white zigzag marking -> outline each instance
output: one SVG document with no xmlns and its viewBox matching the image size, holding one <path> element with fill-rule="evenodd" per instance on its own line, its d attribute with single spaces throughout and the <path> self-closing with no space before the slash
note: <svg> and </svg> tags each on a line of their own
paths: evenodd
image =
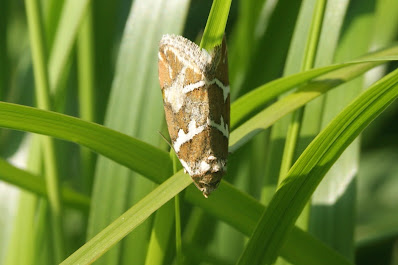
<svg viewBox="0 0 398 265">
<path fill-rule="evenodd" d="M 224 136 L 228 138 L 229 136 L 228 124 L 225 123 L 223 117 L 221 116 L 220 124 L 217 124 L 217 123 L 213 121 L 208 118 L 207 119 L 207 123 L 208 125 L 213 127 L 219 130 Z"/>
<path fill-rule="evenodd" d="M 202 132 L 207 126 L 211 126 L 219 130 L 224 136 L 228 138 L 229 136 L 228 124 L 225 123 L 223 117 L 221 116 L 220 124 L 218 124 L 208 118 L 207 119 L 207 124 L 201 125 L 203 126 L 196 127 L 196 121 L 192 119 L 188 125 L 188 131 L 186 134 L 181 128 L 178 132 L 178 136 L 173 145 L 175 152 L 177 153 L 179 152 L 182 145 L 190 140 L 192 140 L 195 136 L 196 135 Z M 210 158 L 213 159 L 213 157 Z"/>
<path fill-rule="evenodd" d="M 230 92 L 230 88 L 229 85 L 225 86 L 221 81 L 215 78 L 215 79 L 209 82 L 212 84 L 216 83 L 218 87 L 219 86 L 223 91 L 224 101 L 225 102 Z"/>
<path fill-rule="evenodd" d="M 225 102 L 230 92 L 230 88 L 228 85 L 226 86 L 218 79 L 216 78 L 210 81 L 208 79 L 202 80 L 197 82 L 183 87 L 182 92 L 186 94 L 196 89 L 206 85 L 211 85 L 215 84 L 223 90 L 223 92 L 224 102 Z"/>
<path fill-rule="evenodd" d="M 205 85 L 217 84 L 223 91 L 224 103 L 226 100 L 230 91 L 230 87 L 224 85 L 219 79 L 208 80 L 204 75 L 206 67 L 212 61 L 212 57 L 205 49 L 201 49 L 195 44 L 183 38 L 171 35 L 165 35 L 161 41 L 161 45 L 164 45 L 164 51 L 165 56 L 168 52 L 172 52 L 178 59 L 183 66 L 180 72 L 171 86 L 165 89 L 165 93 L 166 101 L 170 103 L 175 113 L 179 111 L 183 105 L 185 100 L 185 94 L 190 92 Z M 186 71 L 189 68 L 201 75 L 203 79 L 195 83 L 184 86 Z M 172 70 L 169 63 L 168 68 L 170 79 Z M 164 60 L 159 52 L 158 56 L 161 61 Z M 194 61 L 188 59 L 194 57 Z M 183 55 L 187 53 L 187 57 Z"/>
<path fill-rule="evenodd" d="M 196 127 L 196 122 L 195 120 L 191 120 L 188 126 L 188 132 L 186 133 L 181 129 L 179 130 L 177 139 L 175 141 L 173 144 L 175 152 L 178 153 L 182 145 L 192 139 L 193 139 L 194 136 L 200 133 L 205 129 L 206 125 L 201 125 L 203 126 Z"/>
<path fill-rule="evenodd" d="M 206 83 L 204 80 L 200 80 L 202 81 L 199 81 L 195 83 L 187 85 L 183 87 L 182 92 L 185 93 L 185 94 L 190 92 L 207 84 Z"/>
<path fill-rule="evenodd" d="M 212 167 L 210 164 L 205 161 L 191 162 L 187 162 L 181 159 L 179 159 L 186 172 L 187 173 L 191 176 L 201 175 L 211 170 L 211 172 L 217 172 L 223 169 L 224 171 L 226 168 L 226 161 L 224 160 L 220 160 L 215 163 L 213 163 Z"/>
<path fill-rule="evenodd" d="M 181 108 L 184 104 L 185 99 L 185 95 L 181 92 L 181 88 L 185 78 L 185 72 L 188 66 L 184 65 L 181 71 L 176 78 L 172 85 L 166 89 L 165 90 L 165 100 L 170 103 L 171 106 L 175 114 L 176 113 L 181 109 Z"/>
</svg>

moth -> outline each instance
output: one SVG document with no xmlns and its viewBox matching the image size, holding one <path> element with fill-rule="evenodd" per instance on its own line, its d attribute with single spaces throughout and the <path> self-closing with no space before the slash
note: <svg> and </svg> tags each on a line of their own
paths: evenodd
<svg viewBox="0 0 398 265">
<path fill-rule="evenodd" d="M 164 35 L 160 42 L 158 57 L 158 64 L 159 78 L 163 99 L 165 115 L 172 146 L 184 169 L 191 177 L 196 186 L 203 194 L 207 198 L 210 193 L 217 188 L 227 168 L 228 146 L 230 115 L 230 91 L 228 75 L 228 67 L 226 42 L 224 37 L 222 44 L 214 48 L 214 50 L 209 52 L 184 37 L 175 35 Z"/>
</svg>

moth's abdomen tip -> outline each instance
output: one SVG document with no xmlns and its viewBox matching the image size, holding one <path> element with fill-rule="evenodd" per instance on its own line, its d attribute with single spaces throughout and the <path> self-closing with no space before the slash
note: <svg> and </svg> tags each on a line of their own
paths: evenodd
<svg viewBox="0 0 398 265">
<path fill-rule="evenodd" d="M 211 193 L 215 190 L 216 190 L 221 180 L 221 178 L 220 171 L 216 173 L 203 175 L 202 176 L 198 176 L 192 177 L 193 180 L 198 189 L 200 190 L 205 198 L 208 198 Z"/>
</svg>

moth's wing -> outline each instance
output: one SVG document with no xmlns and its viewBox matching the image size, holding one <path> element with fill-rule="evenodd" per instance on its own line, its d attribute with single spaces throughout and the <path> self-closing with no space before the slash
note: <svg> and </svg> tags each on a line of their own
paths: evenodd
<svg viewBox="0 0 398 265">
<path fill-rule="evenodd" d="M 158 59 L 159 80 L 162 92 L 167 123 L 171 140 L 173 145 L 178 136 L 178 132 L 182 130 L 187 133 L 192 114 L 192 106 L 187 106 L 187 94 L 191 88 L 193 88 L 192 84 L 196 84 L 196 88 L 199 88 L 200 82 L 204 77 L 204 70 L 208 61 L 211 59 L 206 51 L 200 49 L 198 45 L 181 36 L 169 35 L 164 35 L 160 42 Z M 178 147 L 176 151 L 178 152 Z"/>
<path fill-rule="evenodd" d="M 229 108 L 229 85 L 228 78 L 225 41 L 210 54 L 190 41 L 180 36 L 165 35 L 160 42 L 159 53 L 159 76 L 163 97 L 166 119 L 172 144 L 181 163 L 185 169 L 191 176 L 197 186 L 206 196 L 216 188 L 223 174 L 228 152 Z"/>
</svg>

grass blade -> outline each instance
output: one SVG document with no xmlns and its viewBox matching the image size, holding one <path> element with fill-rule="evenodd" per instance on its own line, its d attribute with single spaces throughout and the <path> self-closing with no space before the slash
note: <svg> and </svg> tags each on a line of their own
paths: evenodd
<svg viewBox="0 0 398 265">
<path fill-rule="evenodd" d="M 40 177 L 18 168 L 8 163 L 7 161 L 0 159 L 0 179 L 9 183 L 17 186 L 24 189 L 35 193 L 39 195 L 47 197 L 48 195 L 45 184 L 44 180 Z M 87 210 L 90 204 L 90 198 L 86 196 L 76 192 L 64 186 L 61 190 L 61 198 L 64 203 L 77 208 Z"/>
<path fill-rule="evenodd" d="M 296 92 L 276 102 L 265 109 L 237 128 L 231 133 L 229 143 L 230 141 L 230 152 L 234 152 L 254 136 L 271 125 L 285 115 L 298 108 L 331 89 L 347 81 L 352 79 L 358 75 L 369 69 L 373 65 L 362 64 L 360 65 L 354 65 L 349 69 L 342 69 L 325 75 L 303 86 Z"/>
<path fill-rule="evenodd" d="M 354 62 L 350 62 L 342 64 L 326 66 L 325 67 L 313 69 L 306 72 L 294 74 L 265 84 L 237 99 L 231 106 L 231 129 L 235 128 L 241 124 L 250 117 L 258 112 L 265 107 L 268 102 L 285 92 L 314 78 L 339 69 L 345 67 L 347 71 L 355 71 L 357 66 L 355 66 L 356 62 L 368 62 L 369 64 L 365 71 L 379 64 L 383 59 L 387 59 L 389 55 L 391 60 L 396 60 L 396 56 L 398 49 L 398 47 L 392 47 L 392 48 L 372 54 L 368 57 Z M 374 58 L 374 64 L 371 64 L 372 58 Z"/>
<path fill-rule="evenodd" d="M 56 33 L 52 50 L 49 60 L 49 79 L 50 85 L 52 92 L 55 92 L 54 89 L 58 89 L 61 78 L 67 66 L 67 63 L 71 53 L 73 45 L 75 42 L 78 31 L 78 28 L 85 12 L 91 0 L 82 0 L 80 1 L 65 1 L 62 13 Z"/>
<path fill-rule="evenodd" d="M 106 228 L 99 233 L 73 254 L 61 263 L 62 265 L 73 264 L 90 264 L 97 259 L 110 248 L 124 237 L 147 218 L 155 211 L 171 199 L 185 188 L 192 183 L 191 178 L 180 171 L 151 192 Z"/>
<path fill-rule="evenodd" d="M 203 35 L 200 45 L 200 47 L 205 49 L 209 51 L 213 49 L 216 46 L 221 44 L 222 42 L 231 4 L 231 0 L 214 0 L 212 6 Z"/>
<path fill-rule="evenodd" d="M 45 46 L 44 30 L 42 20 L 40 9 L 40 3 L 36 0 L 25 1 L 27 17 L 28 18 L 29 32 L 31 43 L 32 56 L 34 69 L 35 83 L 36 99 L 38 107 L 47 110 L 51 110 L 49 79 L 47 72 L 47 62 Z M 59 175 L 57 167 L 57 163 L 55 153 L 55 144 L 53 139 L 48 137 L 40 137 L 44 151 L 43 156 L 46 162 L 44 163 L 47 191 L 51 210 L 52 226 L 52 234 L 54 242 L 55 261 L 59 262 L 64 258 L 65 252 L 63 229 L 62 206 L 60 198 L 59 183 Z"/>
<path fill-rule="evenodd" d="M 303 153 L 290 170 L 286 179 L 281 185 L 261 218 L 240 259 L 238 264 L 272 264 L 276 258 L 281 248 L 300 213 L 315 189 L 329 169 L 345 149 L 373 119 L 398 97 L 398 69 L 382 79 L 355 100 L 336 117 L 314 140 Z"/>
<path fill-rule="evenodd" d="M 85 146 L 118 162 L 137 171 L 158 183 L 165 180 L 172 165 L 168 153 L 160 150 L 148 144 L 100 125 L 88 122 L 72 117 L 57 113 L 9 103 L 0 102 L 0 126 L 11 129 L 24 130 L 47 135 L 58 138 L 75 142 Z"/>
</svg>

